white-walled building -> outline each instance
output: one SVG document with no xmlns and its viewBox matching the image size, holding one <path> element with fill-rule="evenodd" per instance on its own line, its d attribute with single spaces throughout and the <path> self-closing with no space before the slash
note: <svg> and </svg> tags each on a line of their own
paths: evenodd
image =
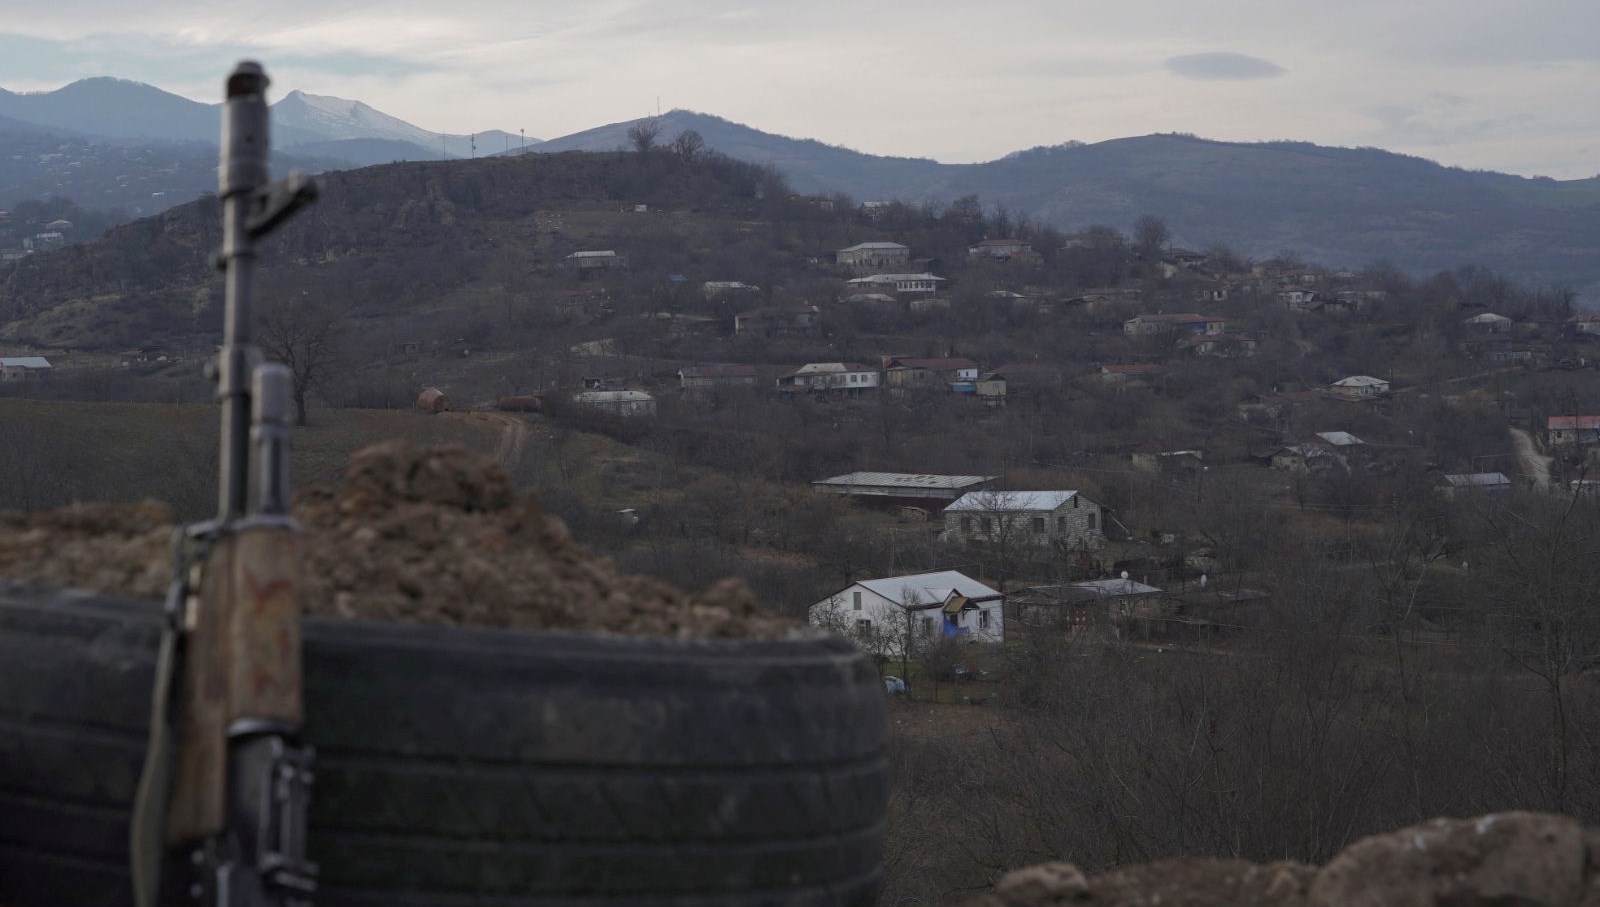
<svg viewBox="0 0 1600 907">
<path fill-rule="evenodd" d="M 847 394 L 862 394 L 877 388 L 879 375 L 877 369 L 856 363 L 809 363 L 794 371 L 778 378 L 776 382 L 779 387 L 811 388 L 818 391 L 839 392 Z"/>
<path fill-rule="evenodd" d="M 921 646 L 949 637 L 972 642 L 999 643 L 1004 641 L 1003 594 L 954 570 L 857 581 L 809 608 L 810 624 L 849 635 L 871 653 L 896 658 Z"/>
<path fill-rule="evenodd" d="M 1100 506 L 1074 490 L 1050 491 L 1001 491 L 987 490 L 964 494 L 943 511 L 944 537 L 947 541 L 1005 544 L 1061 545 L 1071 549 L 1099 549 L 1104 543 L 1103 513 Z"/>
<path fill-rule="evenodd" d="M 912 274 L 878 274 L 853 279 L 847 282 L 852 291 L 859 290 L 875 290 L 892 288 L 897 294 L 934 293 L 939 289 L 939 284 L 946 283 L 947 279 L 927 272 Z"/>
</svg>

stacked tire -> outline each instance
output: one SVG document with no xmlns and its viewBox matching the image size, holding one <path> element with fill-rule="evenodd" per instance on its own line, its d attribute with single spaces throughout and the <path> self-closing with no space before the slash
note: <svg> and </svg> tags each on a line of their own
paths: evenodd
<svg viewBox="0 0 1600 907">
<path fill-rule="evenodd" d="M 379 907 L 690 905 L 705 907 L 867 905 L 879 886 L 887 786 L 884 698 L 872 665 L 844 639 L 814 634 L 773 641 L 690 641 L 313 620 L 304 629 L 306 737 L 317 749 L 309 850 L 322 871 L 318 907 Z M 143 758 L 161 620 L 154 603 L 16 587 L 0 589 L 0 902 L 10 907 L 131 904 L 127 841 L 131 806 Z"/>
</svg>

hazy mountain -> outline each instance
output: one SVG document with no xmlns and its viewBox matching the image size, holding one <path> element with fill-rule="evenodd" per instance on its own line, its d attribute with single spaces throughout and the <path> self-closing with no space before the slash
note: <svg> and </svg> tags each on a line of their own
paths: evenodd
<svg viewBox="0 0 1600 907">
<path fill-rule="evenodd" d="M 196 140 L 216 142 L 220 127 L 216 106 L 199 103 L 142 83 L 106 77 L 80 80 L 53 91 L 21 94 L 0 90 L 0 115 L 38 125 L 62 128 L 85 134 L 125 140 L 187 141 Z"/>
<path fill-rule="evenodd" d="M 143 83 L 104 77 L 81 80 L 50 92 L 14 93 L 0 89 L 0 117 L 39 127 L 46 127 L 122 142 L 219 142 L 221 104 L 207 104 L 191 100 Z M 274 147 L 288 151 L 304 145 L 322 145 L 357 139 L 407 142 L 432 151 L 434 157 L 467 157 L 470 153 L 468 136 L 432 132 L 384 113 L 362 102 L 295 91 L 271 105 Z M 490 150 L 502 150 L 513 137 L 499 130 L 479 134 L 480 149 L 487 142 Z M 352 163 L 371 163 L 372 146 L 353 146 Z M 413 160 L 421 155 L 418 151 L 406 155 Z"/>
<path fill-rule="evenodd" d="M 778 167 L 798 190 L 809 193 L 847 192 L 861 199 L 922 196 L 929 185 L 936 183 L 947 173 L 961 168 L 922 158 L 906 158 L 871 155 L 809 139 L 797 139 L 764 132 L 711 115 L 675 109 L 654 119 L 661 127 L 659 141 L 667 144 L 683 131 L 697 131 L 709 147 L 739 159 Z M 598 127 L 540 143 L 532 152 L 607 151 L 629 148 L 628 130 L 641 121 L 635 120 Z"/>
</svg>

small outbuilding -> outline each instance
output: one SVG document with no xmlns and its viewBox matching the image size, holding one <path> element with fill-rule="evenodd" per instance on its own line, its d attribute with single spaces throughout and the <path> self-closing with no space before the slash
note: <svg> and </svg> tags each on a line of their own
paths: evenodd
<svg viewBox="0 0 1600 907">
<path fill-rule="evenodd" d="M 435 414 L 451 410 L 449 398 L 438 388 L 429 386 L 420 393 L 416 403 L 417 408 L 425 413 Z"/>
</svg>

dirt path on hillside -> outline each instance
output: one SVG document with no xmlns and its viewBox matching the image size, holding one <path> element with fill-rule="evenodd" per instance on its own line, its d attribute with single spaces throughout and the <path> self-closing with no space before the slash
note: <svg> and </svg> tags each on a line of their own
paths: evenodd
<svg viewBox="0 0 1600 907">
<path fill-rule="evenodd" d="M 442 416 L 463 420 L 486 421 L 502 425 L 502 431 L 493 454 L 503 468 L 509 471 L 514 469 L 521 460 L 527 441 L 531 435 L 531 429 L 526 420 L 511 414 L 495 412 L 465 412 L 461 413 L 443 413 Z"/>
<path fill-rule="evenodd" d="M 1533 480 L 1537 489 L 1541 491 L 1550 491 L 1550 475 L 1549 468 L 1553 458 L 1538 453 L 1532 437 L 1524 430 L 1513 427 L 1508 429 L 1513 439 L 1517 454 L 1524 476 Z"/>
</svg>

